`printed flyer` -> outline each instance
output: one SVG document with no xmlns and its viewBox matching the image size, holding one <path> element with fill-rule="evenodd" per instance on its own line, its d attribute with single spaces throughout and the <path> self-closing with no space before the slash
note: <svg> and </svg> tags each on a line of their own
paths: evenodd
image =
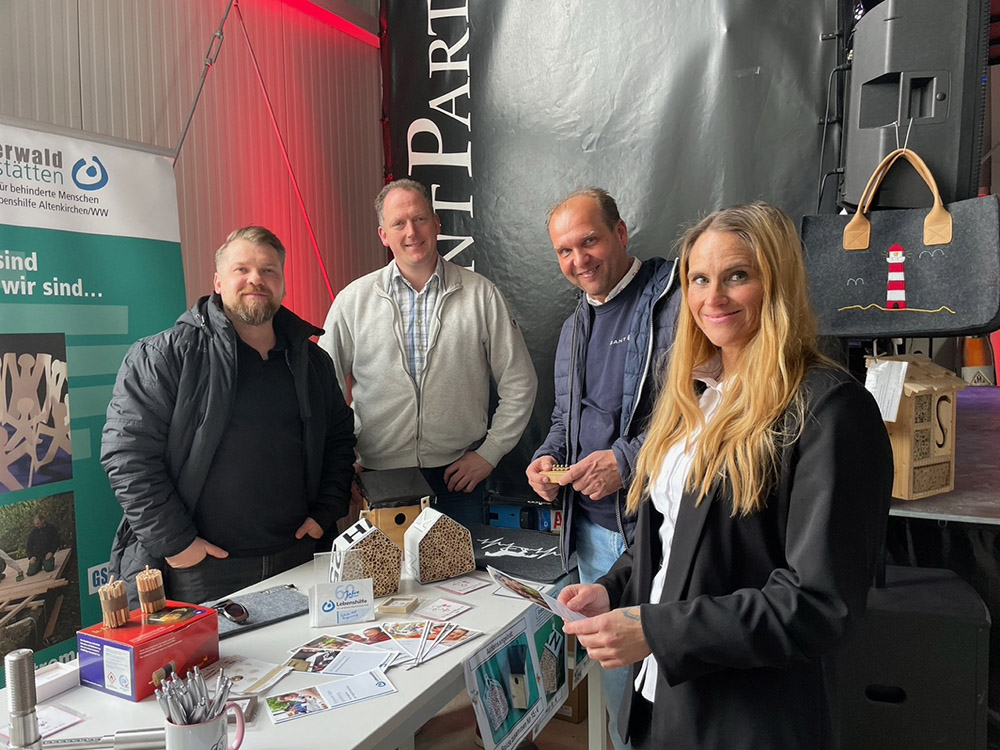
<svg viewBox="0 0 1000 750">
<path fill-rule="evenodd" d="M 528 611 L 529 620 L 533 618 L 533 634 L 535 647 L 539 657 L 539 669 L 541 676 L 541 683 L 545 694 L 547 706 L 546 710 L 534 729 L 532 736 L 536 739 L 551 719 L 565 703 L 569 695 L 569 688 L 566 638 L 562 630 L 563 623 L 562 619 L 548 611 L 538 607 L 533 607 Z"/>
<path fill-rule="evenodd" d="M 466 688 L 471 700 L 486 750 L 511 750 L 526 738 L 545 713 L 547 704 L 541 676 L 534 634 L 534 617 L 526 612 L 464 661 Z"/>
</svg>

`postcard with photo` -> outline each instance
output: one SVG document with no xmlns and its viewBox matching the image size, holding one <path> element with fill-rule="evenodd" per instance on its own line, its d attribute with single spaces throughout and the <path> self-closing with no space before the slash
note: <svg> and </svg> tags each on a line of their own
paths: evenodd
<svg viewBox="0 0 1000 750">
<path fill-rule="evenodd" d="M 373 669 L 360 674 L 320 685 L 270 696 L 265 699 L 265 704 L 272 721 L 276 724 L 397 692 L 382 670 Z"/>
<path fill-rule="evenodd" d="M 424 630 L 429 628 L 434 624 L 427 620 L 416 620 L 403 622 L 387 623 L 383 625 L 383 629 L 395 642 L 401 646 L 412 656 L 416 655 L 420 643 L 424 638 Z"/>
<path fill-rule="evenodd" d="M 329 710 L 330 706 L 321 695 L 317 686 L 279 694 L 265 699 L 270 716 L 275 723 L 279 723 L 303 716 L 318 713 Z"/>
<path fill-rule="evenodd" d="M 342 633 L 338 636 L 342 640 L 369 646 L 381 646 L 392 640 L 390 638 L 379 625 L 372 625 L 359 632 Z"/>
<path fill-rule="evenodd" d="M 395 659 L 392 663 L 396 665 L 412 660 L 412 654 L 396 641 L 379 626 L 371 626 L 359 632 L 341 633 L 337 637 L 347 643 L 381 649 L 395 654 Z"/>
<path fill-rule="evenodd" d="M 286 661 L 285 665 L 298 672 L 307 672 L 318 673 L 323 671 L 336 657 L 339 652 L 335 650 L 309 649 L 301 649 L 296 652 Z"/>
<path fill-rule="evenodd" d="M 533 586 L 518 580 L 494 568 L 488 566 L 487 570 L 495 582 L 505 589 L 537 605 L 558 615 L 567 621 L 574 621 L 585 619 L 583 615 L 568 608 L 556 599 L 543 593 Z"/>
<path fill-rule="evenodd" d="M 346 639 L 340 636 L 323 634 L 294 649 L 290 649 L 289 653 L 304 649 L 316 649 L 334 651 L 338 651 L 347 647 L 352 641 Z"/>
</svg>

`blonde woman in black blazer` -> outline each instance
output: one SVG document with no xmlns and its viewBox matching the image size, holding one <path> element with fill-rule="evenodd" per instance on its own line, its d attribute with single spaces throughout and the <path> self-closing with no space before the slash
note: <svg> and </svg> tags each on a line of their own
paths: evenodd
<svg viewBox="0 0 1000 750">
<path fill-rule="evenodd" d="M 885 429 L 873 399 L 854 379 L 819 353 L 798 236 L 790 219 L 776 207 L 758 203 L 716 211 L 687 232 L 681 243 L 681 277 L 684 299 L 664 390 L 659 398 L 629 496 L 629 511 L 638 514 L 635 543 L 597 584 L 567 586 L 559 600 L 589 618 L 565 625 L 606 669 L 631 664 L 634 689 L 621 708 L 619 724 L 635 747 L 819 750 L 836 746 L 830 715 L 832 679 L 824 659 L 840 645 L 863 610 L 886 520 L 892 481 L 892 455 Z"/>
</svg>

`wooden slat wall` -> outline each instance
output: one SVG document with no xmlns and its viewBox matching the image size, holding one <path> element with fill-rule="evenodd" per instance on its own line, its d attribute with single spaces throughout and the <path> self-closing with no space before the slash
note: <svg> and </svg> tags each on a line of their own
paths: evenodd
<svg viewBox="0 0 1000 750">
<path fill-rule="evenodd" d="M 0 5 L 0 27 L 8 28 L 8 44 L 0 45 L 0 113 L 167 148 L 176 146 L 202 72 L 205 54 L 229 0 L 5 0 Z M 240 0 L 244 18 L 306 206 L 335 293 L 354 278 L 385 263 L 386 254 L 377 237 L 371 201 L 382 184 L 379 51 L 277 0 Z M 288 247 L 286 304 L 305 318 L 321 324 L 330 300 L 253 66 L 249 48 L 234 9 L 227 21 L 222 49 L 208 79 L 176 168 L 186 285 L 189 302 L 211 289 L 214 250 L 233 227 L 260 222 L 275 231 Z"/>
</svg>

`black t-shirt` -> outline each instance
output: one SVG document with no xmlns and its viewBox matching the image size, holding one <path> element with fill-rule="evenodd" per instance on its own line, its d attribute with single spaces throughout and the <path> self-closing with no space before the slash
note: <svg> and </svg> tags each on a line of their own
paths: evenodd
<svg viewBox="0 0 1000 750">
<path fill-rule="evenodd" d="M 590 307 L 591 331 L 587 344 L 586 363 L 582 393 L 579 445 L 578 456 L 584 457 L 595 451 L 608 450 L 620 434 L 621 424 L 625 359 L 640 286 L 633 280 L 611 300 L 603 305 Z M 588 516 L 591 521 L 605 528 L 619 531 L 613 494 L 596 502 L 575 492 L 578 511 Z"/>
<path fill-rule="evenodd" d="M 286 549 L 295 542 L 294 533 L 309 514 L 305 492 L 303 426 L 292 374 L 286 358 L 286 343 L 280 339 L 266 360 L 237 336 L 237 366 L 235 402 L 229 423 L 214 457 L 194 518 L 200 536 L 237 556 L 263 555 Z"/>
</svg>

